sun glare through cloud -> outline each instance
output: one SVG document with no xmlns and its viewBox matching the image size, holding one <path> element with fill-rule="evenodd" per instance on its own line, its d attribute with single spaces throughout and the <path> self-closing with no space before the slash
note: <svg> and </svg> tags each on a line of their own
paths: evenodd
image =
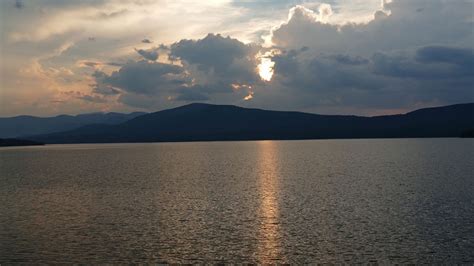
<svg viewBox="0 0 474 266">
<path fill-rule="evenodd" d="M 260 57 L 260 63 L 258 66 L 258 72 L 260 76 L 261 79 L 265 81 L 271 81 L 273 74 L 273 68 L 275 64 L 270 58 L 266 57 L 262 57 L 261 59 Z"/>
</svg>

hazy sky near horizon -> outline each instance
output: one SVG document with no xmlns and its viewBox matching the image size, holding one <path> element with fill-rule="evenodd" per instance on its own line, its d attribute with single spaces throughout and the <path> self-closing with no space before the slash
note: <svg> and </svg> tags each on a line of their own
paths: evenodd
<svg viewBox="0 0 474 266">
<path fill-rule="evenodd" d="M 155 111 L 194 102 L 202 102 L 281 110 L 295 110 L 331 114 L 347 113 L 369 115 L 397 113 L 424 107 L 474 101 L 474 0 L 328 0 L 324 1 L 292 0 L 259 1 L 245 0 L 178 1 L 164 0 L 5 0 L 0 2 L 0 116 L 27 114 L 45 116 L 66 113 L 71 114 L 102 111 Z"/>
</svg>

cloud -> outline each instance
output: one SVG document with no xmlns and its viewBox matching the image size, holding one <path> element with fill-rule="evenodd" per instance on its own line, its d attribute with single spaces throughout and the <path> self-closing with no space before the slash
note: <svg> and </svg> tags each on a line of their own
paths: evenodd
<svg viewBox="0 0 474 266">
<path fill-rule="evenodd" d="M 96 71 L 93 75 L 95 82 L 92 93 L 97 95 L 108 96 L 118 95 L 117 101 L 132 107 L 145 108 L 157 108 L 166 104 L 172 101 L 198 101 L 207 100 L 206 89 L 201 86 L 193 85 L 191 79 L 182 66 L 151 61 L 143 60 L 138 61 L 130 61 L 122 66 L 119 70 L 112 72 L 110 75 L 100 71 Z M 84 100 L 93 100 L 89 98 Z"/>
<path fill-rule="evenodd" d="M 313 55 L 309 52 L 291 50 L 273 57 L 275 64 L 274 83 L 283 86 L 296 93 L 303 91 L 314 93 L 314 98 L 318 97 L 320 93 L 325 94 L 330 93 L 336 95 L 346 93 L 346 90 L 376 90 L 381 84 L 368 73 L 369 69 L 367 65 L 368 59 L 362 58 L 350 59 L 345 55 Z M 348 65 L 347 61 L 351 62 Z"/>
<path fill-rule="evenodd" d="M 107 82 L 107 81 L 109 77 L 106 73 L 100 71 L 96 71 L 92 74 L 95 79 L 96 83 L 92 85 L 91 84 L 92 89 L 92 93 L 106 96 L 111 95 L 117 95 L 121 93 L 120 89 L 115 88 Z"/>
<path fill-rule="evenodd" d="M 273 56 L 275 72 L 268 91 L 258 91 L 260 98 L 266 98 L 275 103 L 287 101 L 284 96 L 291 93 L 291 100 L 295 108 L 313 110 L 342 108 L 385 109 L 402 109 L 414 106 L 474 101 L 474 95 L 471 88 L 474 84 L 473 36 L 472 1 L 457 1 L 456 3 L 439 0 L 426 1 L 422 0 L 395 0 L 384 2 L 382 9 L 374 13 L 374 17 L 369 23 L 354 23 L 338 24 L 326 23 L 331 13 L 320 8 L 314 11 L 302 6 L 295 6 L 290 10 L 288 20 L 272 30 L 270 36 L 272 48 L 281 51 Z"/>
<path fill-rule="evenodd" d="M 114 66 L 118 67 L 123 65 L 122 63 L 114 62 L 105 62 L 95 61 L 83 60 L 79 60 L 76 64 L 77 66 L 82 67 L 86 67 L 95 68 L 93 69 L 101 68 L 105 66 Z"/>
<path fill-rule="evenodd" d="M 78 98 L 83 100 L 95 103 L 105 103 L 108 101 L 102 97 L 93 95 L 81 95 L 83 96 L 79 96 Z"/>
<path fill-rule="evenodd" d="M 399 55 L 395 54 L 377 53 L 373 55 L 374 71 L 378 74 L 402 78 L 408 78 L 434 80 L 443 79 L 455 79 L 463 77 L 469 77 L 474 78 L 474 56 L 473 49 L 439 46 L 422 47 L 416 50 L 413 55 L 409 54 L 403 54 Z"/>
<path fill-rule="evenodd" d="M 256 56 L 259 50 L 259 46 L 245 44 L 239 40 L 228 37 L 224 37 L 220 35 L 208 34 L 205 38 L 197 40 L 182 40 L 171 45 L 170 50 L 170 57 L 173 59 L 179 59 L 188 65 L 208 76 L 207 79 L 216 79 L 229 84 L 237 82 L 254 82 L 259 79 L 255 70 L 257 65 Z"/>
<path fill-rule="evenodd" d="M 448 104 L 473 100 L 473 27 L 472 0 L 402 0 L 384 1 L 378 10 L 368 10 L 367 5 L 380 5 L 380 0 L 331 0 L 324 4 L 300 0 L 270 2 L 266 3 L 240 1 L 195 3 L 144 1 L 86 0 L 85 2 L 48 0 L 39 4 L 33 1 L 19 12 L 6 12 L 3 27 L 6 38 L 2 39 L 2 47 L 12 52 L 5 55 L 1 65 L 10 95 L 18 92 L 16 80 L 21 81 L 25 90 L 40 82 L 43 92 L 53 95 L 55 91 L 69 90 L 82 91 L 82 101 L 116 101 L 117 106 L 159 109 L 193 101 L 236 104 L 274 109 L 284 109 L 338 113 L 351 112 L 362 114 L 382 113 L 386 110 L 400 110 L 437 104 Z M 257 70 L 263 57 L 272 68 L 274 76 L 263 82 Z M 2 8 L 14 9 L 13 2 L 0 3 Z M 24 73 L 21 79 L 8 73 Z M 163 45 L 150 48 L 152 41 Z M 263 44 L 259 39 L 260 35 L 267 35 Z M 354 13 L 355 22 L 350 22 Z"/>
<path fill-rule="evenodd" d="M 434 46 L 428 46 L 419 49 L 416 54 L 417 61 L 424 63 L 447 63 L 465 67 L 467 68 L 474 69 L 474 49 L 470 48 L 458 48 L 454 47 Z"/>
<path fill-rule="evenodd" d="M 205 94 L 200 91 L 202 91 L 200 87 L 201 86 L 194 86 L 190 88 L 188 87 L 181 87 L 177 90 L 178 96 L 172 100 L 189 102 L 201 101 L 205 101 L 209 100 L 209 97 Z"/>
<path fill-rule="evenodd" d="M 326 23 L 325 24 L 322 18 L 326 16 L 321 13 L 317 13 L 301 5 L 298 5 L 290 9 L 288 21 L 273 29 L 269 38 L 272 44 L 277 47 L 294 48 L 292 49 L 299 48 L 304 46 L 308 47 L 329 48 L 328 44 L 330 39 L 331 44 L 341 38 L 338 30 L 338 26 Z M 325 13 L 328 15 L 331 13 Z"/>
<path fill-rule="evenodd" d="M 474 73 L 472 65 L 460 62 L 452 63 L 453 59 L 438 61 L 432 62 L 433 58 L 429 57 L 430 61 L 420 61 L 419 54 L 424 53 L 427 47 L 422 47 L 409 53 L 383 53 L 379 52 L 368 58 L 359 57 L 347 59 L 347 55 L 331 54 L 311 54 L 311 51 L 305 52 L 291 50 L 274 56 L 275 66 L 274 77 L 268 89 L 257 91 L 260 95 L 259 99 L 266 99 L 274 104 L 286 104 L 291 101 L 290 105 L 299 109 L 318 110 L 332 110 L 337 113 L 345 113 L 348 108 L 363 113 L 373 110 L 413 108 L 413 106 L 456 103 L 474 100 L 472 89 L 474 82 Z M 450 51 L 458 49 L 443 47 Z"/>
<path fill-rule="evenodd" d="M 460 16 L 439 28 L 417 33 L 407 28 L 406 20 L 417 25 L 424 24 L 424 28 L 438 20 L 440 15 L 449 16 L 444 11 L 453 9 L 446 2 L 435 0 L 429 6 L 422 0 L 410 2 L 399 0 L 384 4 L 382 9 L 375 13 L 372 21 L 365 23 L 332 24 L 327 21 L 335 12 L 330 5 L 315 5 L 316 12 L 300 5 L 290 9 L 288 20 L 271 31 L 272 46 L 265 48 L 256 44 L 245 44 L 237 39 L 216 34 L 209 34 L 201 39 L 184 39 L 170 45 L 135 51 L 148 60 L 129 62 L 117 71 L 103 77 L 97 76 L 97 92 L 106 91 L 111 87 L 119 91 L 123 103 L 137 105 L 142 94 L 156 100 L 153 105 L 148 98 L 143 106 L 153 106 L 157 103 L 204 101 L 219 103 L 232 103 L 302 110 L 329 110 L 333 112 L 378 110 L 383 109 L 396 110 L 419 104 L 450 103 L 474 98 L 469 88 L 473 83 L 473 52 L 469 42 L 472 37 L 467 29 L 471 24 L 466 13 L 459 10 L 453 13 Z M 263 82 L 256 71 L 261 55 L 272 61 L 274 74 L 271 80 Z M 156 62 L 159 48 L 163 55 L 168 54 L 169 63 Z M 445 33 L 448 28 L 451 32 L 443 38 Z"/>
<path fill-rule="evenodd" d="M 155 98 L 154 97 L 150 97 L 146 95 L 129 93 L 124 93 L 119 96 L 118 101 L 128 106 L 135 108 L 145 109 L 149 109 L 152 110 L 158 106 L 163 106 L 163 102 L 161 102 Z"/>
<path fill-rule="evenodd" d="M 110 12 L 100 12 L 98 13 L 94 16 L 93 17 L 97 19 L 105 20 L 107 19 L 111 19 L 122 16 L 126 14 L 131 11 L 124 8 L 124 9 L 119 10 Z"/>
<path fill-rule="evenodd" d="M 22 0 L 15 0 L 15 8 L 20 9 L 24 8 L 24 4 Z"/>
<path fill-rule="evenodd" d="M 369 60 L 365 58 L 363 58 L 359 56 L 355 56 L 353 57 L 349 55 L 340 54 L 336 54 L 329 57 L 330 58 L 334 59 L 337 62 L 341 64 L 350 65 L 359 65 L 368 64 L 369 62 Z"/>
<path fill-rule="evenodd" d="M 291 9 L 288 20 L 279 26 L 273 29 L 269 38 L 275 46 L 295 49 L 305 46 L 312 48 L 317 51 L 339 53 L 343 51 L 347 53 L 357 53 L 363 55 L 369 55 L 374 52 L 384 50 L 405 49 L 432 44 L 450 44 L 457 41 L 466 45 L 472 43 L 473 38 L 472 25 L 472 1 L 459 0 L 454 3 L 441 0 L 428 1 L 424 0 L 396 0 L 384 5 L 384 11 L 380 10 L 374 14 L 374 19 L 367 23 L 328 24 L 322 18 L 323 14 L 320 9 L 317 13 L 302 6 L 297 6 Z"/>
<path fill-rule="evenodd" d="M 252 86 L 261 82 L 256 71 L 258 61 L 256 57 L 260 47 L 244 44 L 236 39 L 210 34 L 201 39 L 193 40 L 182 40 L 169 46 L 162 45 L 147 50 L 137 49 L 134 50 L 147 60 L 134 61 L 130 60 L 115 71 L 109 74 L 99 70 L 95 71 L 93 75 L 95 82 L 92 93 L 102 95 L 119 95 L 118 100 L 125 104 L 132 106 L 140 106 L 139 99 L 146 99 L 142 95 L 148 97 L 141 107 L 149 108 L 165 102 L 220 101 L 233 102 L 240 101 L 246 96 L 254 94 L 251 90 Z M 159 52 L 168 54 L 169 62 L 157 62 Z M 96 66 L 96 62 L 82 62 L 86 65 Z"/>
<path fill-rule="evenodd" d="M 181 66 L 147 61 L 143 60 L 138 62 L 131 61 L 126 64 L 117 71 L 114 71 L 110 76 L 102 72 L 96 72 L 95 77 L 98 84 L 104 84 L 119 88 L 125 91 L 140 94 L 154 94 L 162 91 L 167 90 L 184 85 L 188 79 Z"/>
<path fill-rule="evenodd" d="M 136 49 L 134 50 L 144 58 L 148 60 L 155 61 L 157 60 L 159 56 L 158 49 L 156 48 L 152 48 L 147 50 L 141 49 Z"/>
</svg>

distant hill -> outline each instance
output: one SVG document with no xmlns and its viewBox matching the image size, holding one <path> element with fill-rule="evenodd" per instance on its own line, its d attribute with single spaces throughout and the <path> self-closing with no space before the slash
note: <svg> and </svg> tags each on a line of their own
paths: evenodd
<svg viewBox="0 0 474 266">
<path fill-rule="evenodd" d="M 0 139 L 0 147 L 17 146 L 28 146 L 39 145 L 43 145 L 45 144 L 29 140 L 15 139 Z"/>
<path fill-rule="evenodd" d="M 73 130 L 52 134 L 32 136 L 29 139 L 47 143 L 96 143 L 119 142 L 208 141 L 220 140 L 307 139 L 362 138 L 455 137 L 459 137 L 462 133 L 474 126 L 474 103 L 422 109 L 405 114 L 385 116 L 369 117 L 334 115 L 321 115 L 297 112 L 270 111 L 257 109 L 250 109 L 227 105 L 193 104 L 140 116 L 123 123 L 115 125 L 89 125 Z"/>
<path fill-rule="evenodd" d="M 463 132 L 462 131 L 461 137 L 464 138 L 474 138 L 474 128 L 470 129 L 469 129 Z"/>
<path fill-rule="evenodd" d="M 53 117 L 18 116 L 6 118 L 0 118 L 0 138 L 15 138 L 27 135 L 49 134 L 50 133 L 70 130 L 90 124 L 119 124 L 144 114 L 146 113 L 138 112 L 128 114 L 116 113 L 110 112 L 112 113 L 96 113 L 76 115 L 75 116 L 67 115 L 61 115 Z"/>
</svg>

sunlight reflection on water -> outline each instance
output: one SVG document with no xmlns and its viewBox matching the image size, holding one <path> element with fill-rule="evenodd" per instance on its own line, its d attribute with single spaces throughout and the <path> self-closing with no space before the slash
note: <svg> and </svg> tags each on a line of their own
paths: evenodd
<svg viewBox="0 0 474 266">
<path fill-rule="evenodd" d="M 84 263 L 88 264 L 115 263 L 325 263 L 333 264 L 366 263 L 394 264 L 417 263 L 450 264 L 474 262 L 474 214 L 473 209 L 474 191 L 474 141 L 469 139 L 426 139 L 382 140 L 272 141 L 82 145 L 57 145 L 0 149 L 0 263 Z"/>
<path fill-rule="evenodd" d="M 276 143 L 271 141 L 263 141 L 258 143 L 258 152 L 257 169 L 259 181 L 259 189 L 261 204 L 259 209 L 260 219 L 259 240 L 258 251 L 259 261 L 266 262 L 284 261 L 281 254 L 281 238 L 279 224 L 279 215 L 278 196 L 279 186 L 278 159 L 277 159 L 279 151 L 276 147 Z"/>
</svg>

